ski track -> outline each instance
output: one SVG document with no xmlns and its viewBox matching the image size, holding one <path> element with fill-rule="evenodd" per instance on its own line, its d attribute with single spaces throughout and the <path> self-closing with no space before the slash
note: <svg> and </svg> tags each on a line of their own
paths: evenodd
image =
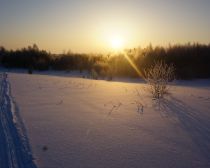
<svg viewBox="0 0 210 168">
<path fill-rule="evenodd" d="M 11 95 L 11 89 L 10 84 L 7 79 L 7 74 L 5 73 L 1 73 L 0 76 L 0 146 L 0 168 L 37 168 L 33 161 L 33 159 L 30 148 L 28 139 L 26 135 L 26 131 L 19 115 L 17 106 L 16 105 Z"/>
</svg>

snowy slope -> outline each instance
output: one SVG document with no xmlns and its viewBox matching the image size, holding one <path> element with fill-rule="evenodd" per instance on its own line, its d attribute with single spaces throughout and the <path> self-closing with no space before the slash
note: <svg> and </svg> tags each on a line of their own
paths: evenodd
<svg viewBox="0 0 210 168">
<path fill-rule="evenodd" d="M 9 81 L 11 82 L 12 94 L 19 108 L 19 113 L 26 127 L 36 164 L 40 168 L 140 168 L 161 168 L 166 167 L 175 168 L 206 168 L 210 166 L 210 87 L 199 85 L 184 85 L 171 87 L 171 95 L 168 95 L 166 99 L 159 101 L 152 100 L 150 96 L 146 91 L 146 84 L 99 81 L 70 77 L 64 77 L 41 75 L 33 75 L 9 73 Z"/>
</svg>

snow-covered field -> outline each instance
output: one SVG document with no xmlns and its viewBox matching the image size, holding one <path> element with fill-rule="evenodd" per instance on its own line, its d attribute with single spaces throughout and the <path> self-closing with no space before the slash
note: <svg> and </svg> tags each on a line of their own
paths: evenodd
<svg viewBox="0 0 210 168">
<path fill-rule="evenodd" d="M 25 128 L 23 123 L 19 115 L 17 107 L 11 95 L 11 87 L 9 83 L 7 78 L 7 74 L 3 73 L 4 74 L 0 74 L 0 167 L 3 168 L 34 168 L 36 167 L 32 160 L 33 160 L 27 137 Z"/>
<path fill-rule="evenodd" d="M 8 73 L 8 80 L 11 85 L 11 94 L 10 99 L 14 100 L 18 109 L 13 110 L 23 122 L 25 127 L 35 162 L 38 168 L 144 168 L 206 168 L 210 167 L 210 80 L 179 82 L 171 87 L 171 94 L 161 101 L 153 100 L 147 91 L 145 83 L 131 83 L 99 81 L 73 77 L 62 77 L 50 75 L 40 75 L 36 74 L 30 75 L 22 73 Z M 7 150 L 1 146 L 0 152 L 0 157 L 4 156 L 3 151 Z"/>
</svg>

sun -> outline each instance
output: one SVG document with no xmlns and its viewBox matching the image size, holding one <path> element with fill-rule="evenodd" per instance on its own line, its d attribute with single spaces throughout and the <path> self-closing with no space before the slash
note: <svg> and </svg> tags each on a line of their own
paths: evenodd
<svg viewBox="0 0 210 168">
<path fill-rule="evenodd" d="M 123 49 L 124 45 L 124 41 L 123 37 L 119 36 L 113 36 L 112 38 L 111 36 L 110 42 L 112 49 L 116 50 L 120 50 Z"/>
</svg>

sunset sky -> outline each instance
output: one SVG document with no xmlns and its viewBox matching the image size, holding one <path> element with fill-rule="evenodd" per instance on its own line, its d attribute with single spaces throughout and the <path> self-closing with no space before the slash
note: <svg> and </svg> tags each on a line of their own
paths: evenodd
<svg viewBox="0 0 210 168">
<path fill-rule="evenodd" d="M 204 43 L 210 43 L 210 0 L 120 0 L 108 0 L 104 1 L 100 0 L 0 0 L 0 44 L 9 49 L 16 49 L 36 43 L 41 49 L 45 49 L 54 53 L 59 53 L 70 50 L 74 52 L 105 52 L 110 50 L 113 46 L 118 47 L 119 44 L 123 47 L 130 48 L 147 45 L 151 42 L 154 45 L 165 45 L 177 43 L 197 42 Z"/>
</svg>

